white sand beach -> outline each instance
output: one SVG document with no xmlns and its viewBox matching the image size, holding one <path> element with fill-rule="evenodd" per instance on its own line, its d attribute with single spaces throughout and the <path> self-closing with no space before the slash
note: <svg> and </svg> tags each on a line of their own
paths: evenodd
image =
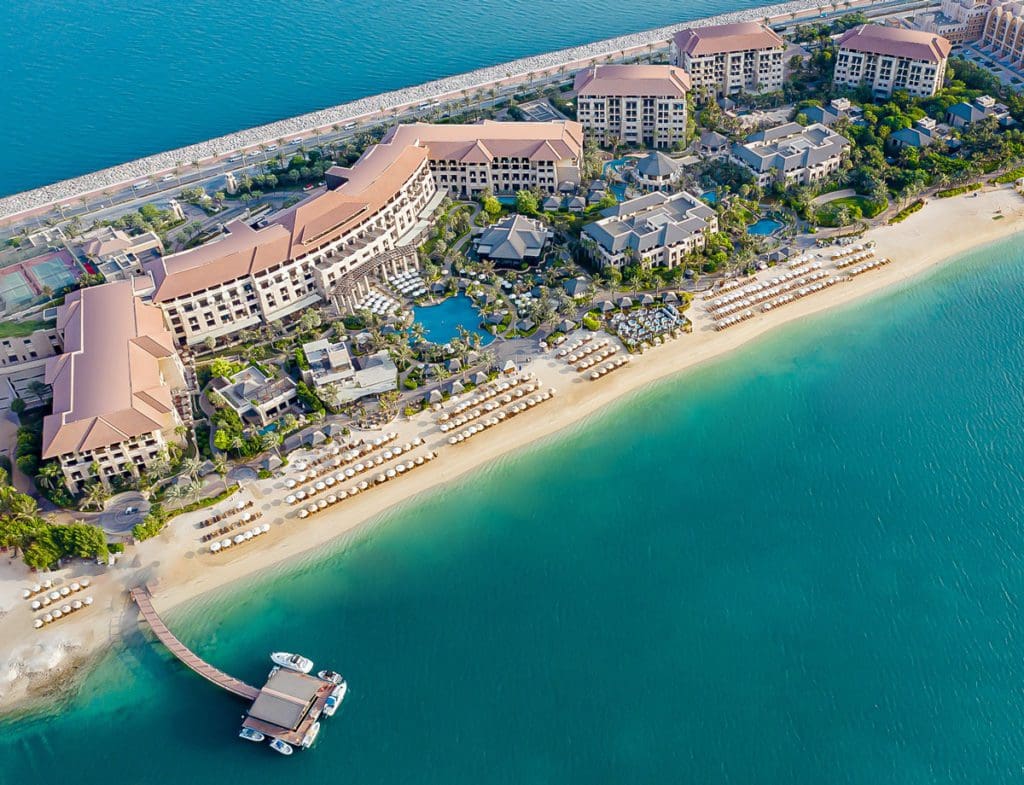
<svg viewBox="0 0 1024 785">
<path fill-rule="evenodd" d="M 633 358 L 628 366 L 590 383 L 551 352 L 533 360 L 523 369 L 557 392 L 554 398 L 473 437 L 470 443 L 449 446 L 430 412 L 390 424 L 399 444 L 421 437 L 426 441 L 417 454 L 436 449 L 440 457 L 403 476 L 370 489 L 301 521 L 284 499 L 291 492 L 280 478 L 249 483 L 234 497 L 213 509 L 225 511 L 241 500 L 251 499 L 262 523 L 270 523 L 270 532 L 221 554 L 210 554 L 195 524 L 211 515 L 210 509 L 176 517 L 161 535 L 134 548 L 114 569 L 74 566 L 51 576 L 34 575 L 9 556 L 0 563 L 0 712 L 8 711 L 51 696 L 58 682 L 65 685 L 86 671 L 90 658 L 104 651 L 123 625 L 135 625 L 136 615 L 125 589 L 146 582 L 152 588 L 156 607 L 161 611 L 342 538 L 397 504 L 464 475 L 513 450 L 527 446 L 612 405 L 618 399 L 662 379 L 721 356 L 786 323 L 839 306 L 898 285 L 966 252 L 1024 229 L 1024 200 L 1010 187 L 985 189 L 977 195 L 930 201 L 925 208 L 898 225 L 872 229 L 866 238 L 877 242 L 876 254 L 893 259 L 892 263 L 720 332 L 714 330 L 698 298 L 687 314 L 694 322 L 693 332 Z M 21 591 L 49 576 L 58 587 L 88 573 L 92 579 L 93 605 L 36 631 L 32 624 L 36 617 Z M 380 433 L 366 433 L 363 438 L 372 439 Z"/>
</svg>

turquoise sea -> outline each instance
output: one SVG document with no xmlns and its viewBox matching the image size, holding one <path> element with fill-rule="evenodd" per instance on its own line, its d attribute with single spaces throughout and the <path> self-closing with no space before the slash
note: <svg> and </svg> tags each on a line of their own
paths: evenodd
<svg viewBox="0 0 1024 785">
<path fill-rule="evenodd" d="M 302 0 L 74 0 L 8 0 L 0 4 L 0 195 L 5 195 L 227 133 L 374 94 L 534 54 L 760 4 L 754 0 L 592 0 L 585 4 L 536 0 Z"/>
<path fill-rule="evenodd" d="M 1018 783 L 1024 771 L 1024 659 L 1022 655 L 1024 408 L 1024 252 L 1018 239 L 984 249 L 930 276 L 847 309 L 779 330 L 725 359 L 642 392 L 572 430 L 388 515 L 352 543 L 256 578 L 238 592 L 215 595 L 169 614 L 170 625 L 210 661 L 255 682 L 265 673 L 270 649 L 296 650 L 345 673 L 352 687 L 342 712 L 327 722 L 315 749 L 286 759 L 234 738 L 242 704 L 186 671 L 140 633 L 113 651 L 70 703 L 46 717 L 0 726 L 0 784 L 68 780 L 80 785 L 158 782 L 510 783 L 711 783 L 817 785 L 824 783 Z"/>
</svg>

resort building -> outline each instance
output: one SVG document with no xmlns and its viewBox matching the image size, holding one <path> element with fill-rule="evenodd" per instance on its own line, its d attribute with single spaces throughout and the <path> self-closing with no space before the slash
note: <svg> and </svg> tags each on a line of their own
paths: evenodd
<svg viewBox="0 0 1024 785">
<path fill-rule="evenodd" d="M 489 259 L 498 265 L 519 266 L 525 263 L 535 263 L 540 260 L 553 235 L 540 221 L 518 214 L 509 216 L 482 230 L 473 240 L 475 250 L 480 259 Z"/>
<path fill-rule="evenodd" d="M 764 25 L 753 22 L 744 22 L 685 29 L 677 32 L 672 41 L 672 62 L 689 74 L 696 98 L 703 101 L 734 97 L 738 95 L 780 91 L 783 86 L 785 42 L 779 35 Z"/>
<path fill-rule="evenodd" d="M 397 389 L 397 368 L 386 350 L 360 358 L 359 367 L 354 363 L 344 342 L 331 343 L 327 338 L 302 345 L 303 351 L 309 367 L 302 370 L 303 380 L 314 388 L 323 399 L 335 405 L 342 405 L 368 395 L 379 394 Z"/>
<path fill-rule="evenodd" d="M 700 136 L 697 143 L 697 150 L 700 155 L 707 157 L 717 157 L 728 153 L 730 146 L 730 140 L 724 135 L 714 131 L 705 131 Z"/>
<path fill-rule="evenodd" d="M 718 230 L 717 214 L 711 207 L 687 192 L 680 192 L 670 196 L 656 192 L 623 203 L 602 211 L 602 218 L 584 227 L 581 237 L 584 247 L 600 268 L 611 267 L 620 268 L 631 265 L 675 267 L 683 263 L 686 256 L 705 247 L 707 235 Z"/>
<path fill-rule="evenodd" d="M 142 302 L 129 279 L 72 292 L 58 310 L 57 330 L 65 352 L 48 360 L 45 379 L 53 390 L 53 413 L 44 419 L 41 458 L 59 460 L 68 489 L 75 494 L 95 479 L 108 486 L 115 478 L 130 480 L 167 455 L 167 444 L 181 442 L 176 429 L 192 419 L 184 372 L 159 308 Z"/>
<path fill-rule="evenodd" d="M 134 236 L 114 227 L 103 226 L 85 235 L 77 251 L 87 258 L 107 280 L 115 280 L 142 273 L 142 263 L 163 254 L 163 245 L 158 235 L 153 232 L 145 232 Z"/>
<path fill-rule="evenodd" d="M 946 117 L 948 123 L 955 128 L 964 128 L 976 122 L 990 118 L 994 118 L 1000 125 L 1005 127 L 1015 124 L 1006 105 L 999 103 L 991 96 L 983 95 L 969 102 L 965 101 L 949 107 Z"/>
<path fill-rule="evenodd" d="M 808 185 L 822 180 L 838 170 L 850 143 L 846 138 L 821 124 L 814 124 L 804 127 L 797 123 L 787 123 L 779 126 L 750 134 L 743 143 L 733 144 L 732 159 L 752 171 L 761 187 L 777 182 L 787 185 L 795 184 Z"/>
<path fill-rule="evenodd" d="M 923 149 L 935 143 L 938 139 L 935 119 L 925 117 L 915 122 L 911 128 L 898 129 L 890 134 L 886 141 L 891 150 L 897 151 L 907 148 Z"/>
<path fill-rule="evenodd" d="M 645 192 L 659 191 L 667 193 L 671 192 L 682 177 L 683 169 L 681 163 L 659 151 L 654 151 L 637 161 L 634 173 L 634 179 L 638 187 Z"/>
<path fill-rule="evenodd" d="M 992 6 L 987 0 L 942 0 L 938 11 L 928 10 L 916 15 L 913 20 L 914 28 L 923 32 L 937 34 L 947 39 L 955 46 L 976 41 L 982 37 L 987 16 Z"/>
<path fill-rule="evenodd" d="M 819 123 L 831 128 L 840 120 L 856 121 L 862 117 L 862 110 L 846 98 L 834 98 L 825 106 L 808 106 L 800 111 L 805 115 L 810 123 Z"/>
<path fill-rule="evenodd" d="M 417 265 L 415 247 L 427 233 L 430 218 L 443 201 L 429 169 L 426 148 L 418 145 L 381 144 L 370 147 L 352 168 L 334 167 L 327 173 L 328 189 L 278 214 L 258 229 L 238 220 L 227 224 L 225 236 L 199 247 L 153 261 L 147 266 L 155 285 L 153 300 L 163 309 L 176 340 L 182 344 L 193 344 L 239 331 L 257 324 L 283 319 L 320 302 L 335 300 L 341 307 L 352 308 L 371 288 L 371 276 L 397 274 Z"/>
<path fill-rule="evenodd" d="M 28 386 L 35 382 L 44 382 L 47 360 L 61 352 L 61 338 L 55 329 L 42 329 L 33 332 L 26 336 L 16 336 L 0 339 L 0 408 L 6 408 L 11 400 L 19 397 L 31 403 L 35 396 Z"/>
<path fill-rule="evenodd" d="M 576 73 L 574 88 L 577 98 L 577 118 L 586 133 L 603 144 L 612 144 L 614 139 L 629 145 L 667 148 L 685 140 L 687 121 L 686 97 L 690 87 L 690 78 L 682 69 L 667 65 L 596 65 Z"/>
<path fill-rule="evenodd" d="M 572 121 L 538 122 L 499 122 L 487 120 L 474 124 L 432 124 L 420 123 L 397 125 L 384 136 L 383 144 L 420 145 L 428 150 L 429 165 L 438 187 L 462 198 L 473 198 L 486 189 L 497 194 L 512 194 L 525 188 L 554 194 L 562 184 L 569 191 L 579 186 L 584 137 L 582 125 Z"/>
<path fill-rule="evenodd" d="M 265 426 L 291 408 L 298 400 L 295 382 L 289 377 L 271 378 L 253 365 L 236 373 L 229 378 L 220 378 L 212 381 L 209 390 L 222 396 L 227 405 L 237 413 L 243 422 Z"/>
<path fill-rule="evenodd" d="M 911 96 L 924 97 L 933 95 L 942 86 L 951 45 L 946 38 L 936 34 L 900 28 L 875 25 L 861 25 L 847 31 L 838 41 L 834 77 L 834 85 L 852 88 L 867 86 L 875 97 L 890 97 L 895 90 L 906 90 Z"/>
<path fill-rule="evenodd" d="M 994 3 L 987 13 L 978 45 L 985 52 L 1004 61 L 1012 67 L 1019 69 L 1024 68 L 1024 3 L 1019 0 L 1002 1 Z"/>
</svg>

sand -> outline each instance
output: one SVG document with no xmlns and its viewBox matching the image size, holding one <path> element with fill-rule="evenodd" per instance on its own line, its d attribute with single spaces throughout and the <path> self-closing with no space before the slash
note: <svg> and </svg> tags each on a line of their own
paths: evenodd
<svg viewBox="0 0 1024 785">
<path fill-rule="evenodd" d="M 544 385 L 559 390 L 554 398 L 519 416 L 474 437 L 466 443 L 450 447 L 429 413 L 391 424 L 400 444 L 420 435 L 427 443 L 413 455 L 435 448 L 438 459 L 380 487 L 374 488 L 300 522 L 283 498 L 288 492 L 281 478 L 251 483 L 216 510 L 230 509 L 237 501 L 251 499 L 272 531 L 222 554 L 212 555 L 200 544 L 196 523 L 212 513 L 208 510 L 177 517 L 162 535 L 139 545 L 113 569 L 76 566 L 50 576 L 33 576 L 22 565 L 7 558 L 0 568 L 0 712 L 35 706 L 55 693 L 55 682 L 73 686 L 77 680 L 64 677 L 88 672 L 87 664 L 137 618 L 124 589 L 146 581 L 153 590 L 155 606 L 161 611 L 303 554 L 332 547 L 396 505 L 464 475 L 512 451 L 532 444 L 609 407 L 617 400 L 655 382 L 721 356 L 782 325 L 893 287 L 965 252 L 1024 229 L 1024 201 L 1011 187 L 986 189 L 976 195 L 934 201 L 899 225 L 872 229 L 867 237 L 877 242 L 876 254 L 893 259 L 891 264 L 720 332 L 714 331 L 698 297 L 688 313 L 694 324 L 693 332 L 633 358 L 629 365 L 596 382 L 586 381 L 550 352 L 533 359 L 526 366 Z M 31 627 L 37 615 L 21 597 L 21 590 L 46 577 L 61 585 L 85 574 L 92 574 L 94 605 L 40 631 Z"/>
</svg>

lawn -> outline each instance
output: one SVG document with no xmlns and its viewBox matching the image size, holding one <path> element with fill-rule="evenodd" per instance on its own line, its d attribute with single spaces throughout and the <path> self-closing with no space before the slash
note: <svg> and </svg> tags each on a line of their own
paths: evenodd
<svg viewBox="0 0 1024 785">
<path fill-rule="evenodd" d="M 0 339 L 20 337 L 26 337 L 37 330 L 53 328 L 56 323 L 49 321 L 24 321 L 18 322 L 6 321 L 0 323 Z"/>
<path fill-rule="evenodd" d="M 852 222 L 864 218 L 873 218 L 885 210 L 888 203 L 884 201 L 873 201 L 864 196 L 856 195 L 837 199 L 827 203 L 817 210 L 817 222 L 824 226 L 838 226 L 839 224 L 836 219 L 836 214 L 840 207 L 846 207 L 849 211 Z"/>
</svg>

